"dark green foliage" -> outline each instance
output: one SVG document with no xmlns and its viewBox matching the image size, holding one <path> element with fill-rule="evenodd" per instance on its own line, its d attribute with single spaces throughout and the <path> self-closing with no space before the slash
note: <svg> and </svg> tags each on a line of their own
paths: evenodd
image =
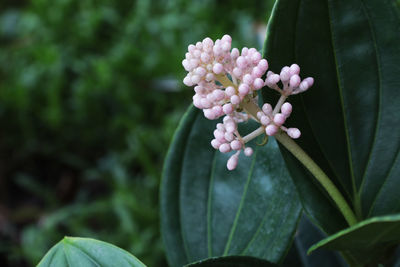
<svg viewBox="0 0 400 267">
<path fill-rule="evenodd" d="M 338 252 L 330 251 L 322 249 L 314 252 L 310 255 L 307 254 L 308 249 L 314 244 L 322 239 L 327 236 L 323 232 L 311 223 L 306 217 L 307 216 L 302 216 L 298 226 L 295 238 L 292 246 L 281 267 L 318 267 L 322 266 L 327 267 L 346 267 L 348 266 L 344 260 Z"/>
<path fill-rule="evenodd" d="M 248 144 L 256 150 L 251 157 L 240 156 L 238 167 L 233 171 L 227 171 L 226 162 L 230 156 L 216 151 L 209 145 L 216 122 L 206 119 L 198 109 L 191 107 L 181 122 L 172 143 L 165 163 L 161 188 L 161 213 L 162 231 L 170 266 L 177 266 L 212 257 L 232 255 L 244 255 L 256 257 L 276 263 L 280 261 L 286 254 L 294 233 L 300 213 L 300 203 L 275 141 L 272 137 L 266 146 L 255 145 L 262 142 L 262 137 Z M 239 132 L 246 133 L 255 129 L 255 123 L 248 122 Z"/>
<path fill-rule="evenodd" d="M 269 262 L 261 259 L 247 256 L 227 256 L 225 257 L 212 258 L 207 260 L 206 260 L 187 265 L 185 266 L 188 267 L 246 267 L 250 266 L 255 267 L 277 267 L 278 265 Z"/>
<path fill-rule="evenodd" d="M 100 241 L 88 238 L 64 237 L 65 238 L 55 245 L 43 258 L 38 265 L 38 267 L 50 267 L 55 266 L 59 267 L 82 266 L 97 266 L 120 267 L 145 267 L 145 265 L 129 253 L 113 245 Z"/>
<path fill-rule="evenodd" d="M 400 37 L 397 33 L 400 29 L 400 18 L 393 1 L 370 0 L 366 1 L 357 0 L 344 2 L 311 0 L 287 1 L 283 0 L 278 2 L 276 13 L 270 28 L 264 54 L 272 62 L 271 69 L 278 72 L 282 66 L 296 62 L 301 66 L 303 75 L 313 76 L 316 81 L 314 86 L 305 94 L 291 98 L 295 108 L 295 114 L 289 122 L 301 128 L 303 133 L 299 143 L 335 182 L 349 202 L 360 220 L 376 215 L 395 213 L 400 211 L 398 196 L 400 165 L 398 164 L 400 141 L 400 126 L 399 107 L 400 95 L 397 90 L 400 83 Z M 326 232 L 331 233 L 344 228 L 343 222 L 338 214 L 334 212 L 335 206 L 332 202 L 327 201 L 323 191 L 312 185 L 309 181 L 313 179 L 296 160 L 287 154 L 287 161 L 304 204 L 306 211 Z M 287 20 L 284 31 L 276 29 L 287 16 L 287 12 L 292 12 L 291 20 Z M 270 99 L 273 94 L 266 94 L 266 99 Z"/>
<path fill-rule="evenodd" d="M 397 215 L 376 217 L 380 215 L 391 215 L 400 212 L 399 191 L 399 173 L 400 126 L 399 107 L 400 96 L 398 89 L 400 82 L 400 34 L 400 17 L 393 1 L 367 0 L 337 1 L 302 0 L 294 1 L 279 0 L 276 6 L 268 32 L 264 55 L 272 62 L 271 69 L 278 72 L 282 66 L 296 62 L 302 67 L 302 75 L 315 77 L 316 83 L 308 92 L 290 99 L 295 108 L 295 113 L 288 122 L 300 127 L 303 133 L 299 143 L 333 180 L 351 205 L 360 223 L 349 228 L 343 222 L 342 216 L 337 213 L 335 205 L 326 195 L 324 190 L 309 181 L 315 181 L 299 162 L 282 149 L 306 212 L 314 222 L 329 234 L 344 230 L 323 240 L 313 248 L 324 247 L 343 251 L 346 259 L 354 265 L 381 262 L 387 258 L 394 246 L 400 243 Z M 267 100 L 275 98 L 270 91 L 263 96 Z M 285 19 L 290 12 L 292 20 Z"/>
<path fill-rule="evenodd" d="M 66 235 L 93 237 L 115 244 L 133 253 L 150 266 L 165 265 L 159 233 L 158 188 L 161 166 L 171 137 L 181 115 L 191 100 L 192 90 L 182 87 L 180 82 L 184 74 L 181 63 L 188 44 L 208 36 L 216 38 L 228 33 L 234 37 L 235 45 L 260 46 L 255 27 L 265 23 L 272 1 L 226 1 L 146 0 L 128 1 L 32 0 L 5 0 L 0 3 L 0 224 L 0 264 L 4 261 L 14 266 L 36 263 L 52 245 Z"/>
<path fill-rule="evenodd" d="M 371 218 L 363 221 L 351 227 L 341 231 L 322 240 L 309 249 L 308 253 L 314 253 L 315 250 L 323 248 L 340 251 L 347 253 L 351 253 L 352 258 L 350 259 L 355 263 L 359 264 L 376 263 L 381 261 L 379 260 L 386 260 L 385 258 L 386 254 L 392 252 L 397 245 L 400 244 L 400 215 L 391 215 Z"/>
</svg>

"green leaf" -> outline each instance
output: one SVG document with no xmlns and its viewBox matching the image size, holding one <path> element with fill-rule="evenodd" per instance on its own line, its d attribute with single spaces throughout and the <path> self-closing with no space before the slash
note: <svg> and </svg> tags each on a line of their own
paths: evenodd
<svg viewBox="0 0 400 267">
<path fill-rule="evenodd" d="M 264 260 L 252 257 L 246 256 L 227 256 L 225 257 L 220 257 L 204 260 L 190 264 L 186 265 L 188 267 L 244 267 L 253 266 L 256 267 L 278 267 L 278 265 L 269 262 Z"/>
<path fill-rule="evenodd" d="M 297 195 L 275 141 L 272 137 L 266 146 L 257 146 L 254 142 L 249 144 L 255 149 L 252 157 L 241 156 L 237 169 L 231 172 L 226 169 L 226 162 L 229 156 L 214 150 L 210 145 L 214 128 L 217 122 L 205 119 L 202 112 L 192 107 L 183 118 L 177 130 L 166 158 L 161 186 L 161 215 L 162 233 L 170 266 L 180 266 L 192 262 L 217 256 L 238 255 L 253 256 L 277 263 L 286 253 L 296 227 L 300 211 L 300 206 Z M 245 132 L 257 127 L 252 123 L 247 123 L 241 131 Z M 261 143 L 260 139 L 255 142 Z"/>
<path fill-rule="evenodd" d="M 55 266 L 59 267 L 82 266 L 99 266 L 132 267 L 145 267 L 145 265 L 132 255 L 126 251 L 108 243 L 88 238 L 66 237 L 58 243 L 47 252 L 43 259 L 39 262 L 38 267 Z"/>
<path fill-rule="evenodd" d="M 299 267 L 318 267 L 322 266 L 327 267 L 346 267 L 348 266 L 338 252 L 323 250 L 317 251 L 311 255 L 307 255 L 307 251 L 310 246 L 316 242 L 327 236 L 316 227 L 304 216 L 302 216 L 296 234 L 296 236 L 291 249 L 288 254 L 285 260 L 281 266 L 284 267 L 290 267 L 294 266 Z"/>
<path fill-rule="evenodd" d="M 361 222 L 349 228 L 343 230 L 322 240 L 310 248 L 308 252 L 309 254 L 320 248 L 324 248 L 332 250 L 336 250 L 350 253 L 359 264 L 368 263 L 380 257 L 388 250 L 390 251 L 395 245 L 400 244 L 400 214 L 386 216 L 374 217 Z"/>
<path fill-rule="evenodd" d="M 399 196 L 400 182 L 398 178 L 400 174 L 399 154 L 400 148 L 400 96 L 398 92 L 400 85 L 400 18 L 392 0 L 351 0 L 347 1 L 321 0 L 278 0 L 268 30 L 264 53 L 270 64 L 270 69 L 278 73 L 283 66 L 298 62 L 302 71 L 302 77 L 311 76 L 315 78 L 315 85 L 305 93 L 289 98 L 294 107 L 294 112 L 287 124 L 301 129 L 303 135 L 297 142 L 308 153 L 336 184 L 353 208 L 360 219 L 378 215 L 400 212 L 400 200 Z M 326 233 L 333 233 L 346 227 L 342 216 L 337 212 L 336 208 L 312 177 L 296 159 L 282 149 L 283 153 L 306 212 L 313 222 L 317 223 Z M 270 90 L 264 94 L 264 101 L 276 101 L 275 93 Z"/>
</svg>

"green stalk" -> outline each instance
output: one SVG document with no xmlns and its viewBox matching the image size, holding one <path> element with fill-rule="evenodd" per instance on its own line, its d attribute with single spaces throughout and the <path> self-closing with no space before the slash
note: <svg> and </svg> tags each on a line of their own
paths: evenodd
<svg viewBox="0 0 400 267">
<path fill-rule="evenodd" d="M 308 155 L 303 149 L 299 146 L 284 132 L 280 131 L 275 136 L 276 139 L 298 159 L 314 176 L 317 180 L 324 188 L 332 199 L 334 201 L 348 223 L 351 226 L 357 223 L 357 220 L 355 215 L 340 192 L 328 177 L 323 171 Z"/>
<path fill-rule="evenodd" d="M 347 222 L 351 226 L 357 223 L 357 220 L 355 215 L 340 192 L 325 173 L 323 171 L 308 155 L 303 149 L 299 146 L 283 131 L 279 131 L 274 137 L 299 160 L 314 176 L 317 180 L 324 188 L 335 203 Z M 257 104 L 250 99 L 246 99 L 242 102 L 241 106 L 245 111 L 257 120 L 257 112 L 262 110 Z M 217 78 L 220 83 L 225 87 L 232 86 L 237 90 L 237 85 L 233 83 L 224 75 L 218 75 Z M 264 127 L 261 127 L 243 138 L 246 142 L 264 133 Z M 282 95 L 274 109 L 273 114 L 276 114 L 288 96 Z"/>
</svg>

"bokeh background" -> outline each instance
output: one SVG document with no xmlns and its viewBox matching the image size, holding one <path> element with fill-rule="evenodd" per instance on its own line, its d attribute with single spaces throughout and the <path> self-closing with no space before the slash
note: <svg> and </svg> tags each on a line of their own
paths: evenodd
<svg viewBox="0 0 400 267">
<path fill-rule="evenodd" d="M 236 47 L 248 46 L 261 49 L 266 25 L 274 0 L 219 1 L 213 0 L 30 0 L 0 0 L 0 266 L 35 266 L 51 246 L 67 235 L 97 238 L 114 244 L 131 252 L 149 266 L 166 266 L 159 226 L 158 193 L 163 161 L 170 141 L 180 118 L 191 102 L 192 90 L 184 87 L 181 81 L 185 75 L 181 62 L 188 45 L 206 37 L 219 38 L 226 32 L 232 36 Z"/>
</svg>

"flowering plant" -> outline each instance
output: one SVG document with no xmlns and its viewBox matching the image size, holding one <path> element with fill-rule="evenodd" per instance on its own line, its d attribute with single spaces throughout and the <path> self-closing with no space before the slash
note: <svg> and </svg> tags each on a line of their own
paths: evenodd
<svg viewBox="0 0 400 267">
<path fill-rule="evenodd" d="M 166 158 L 161 185 L 161 228 L 169 265 L 177 266 L 399 266 L 400 222 L 399 180 L 400 122 L 400 95 L 398 89 L 400 85 L 400 15 L 390 1 L 374 0 L 323 1 L 319 0 L 277 0 L 268 25 L 265 43 L 262 54 L 253 48 L 232 49 L 232 39 L 228 34 L 215 41 L 208 38 L 189 47 L 182 64 L 188 73 L 183 80 L 184 84 L 194 87 L 193 105 L 183 117 L 173 139 Z M 67 266 L 71 261 L 83 266 L 101 263 L 105 266 L 144 266 L 130 254 L 108 244 L 94 240 L 75 238 L 66 238 L 49 251 L 39 266 Z M 312 76 L 301 80 L 300 65 L 302 72 Z M 279 74 L 268 70 L 281 70 Z"/>
<path fill-rule="evenodd" d="M 313 85 L 314 79 L 309 77 L 301 81 L 299 74 L 301 68 L 296 64 L 283 67 L 279 75 L 268 70 L 265 81 L 261 79 L 268 69 L 268 63 L 255 48 L 243 48 L 241 54 L 237 48 L 231 49 L 232 38 L 228 35 L 224 35 L 221 40 L 217 39 L 215 43 L 209 38 L 205 38 L 202 42 L 198 42 L 194 45 L 189 45 L 188 50 L 182 64 L 188 73 L 183 82 L 189 86 L 195 85 L 194 90 L 193 103 L 195 107 L 202 109 L 206 118 L 213 120 L 225 116 L 222 123 L 218 123 L 214 135 L 215 139 L 211 140 L 211 145 L 223 153 L 236 151 L 227 162 L 227 167 L 230 171 L 236 168 L 240 152 L 243 148 L 245 156 L 251 156 L 253 152 L 251 148 L 244 145 L 264 132 L 268 136 L 273 136 L 279 131 L 285 131 L 292 139 L 300 138 L 300 130 L 296 128 L 287 128 L 283 125 L 292 112 L 292 105 L 284 100 L 289 96 L 303 92 Z M 273 109 L 268 102 L 259 109 L 257 91 L 266 86 L 279 92 L 281 97 Z M 243 137 L 238 133 L 237 123 L 245 122 L 252 118 L 261 125 L 258 129 Z M 283 84 L 283 88 L 279 87 L 278 82 Z"/>
</svg>

